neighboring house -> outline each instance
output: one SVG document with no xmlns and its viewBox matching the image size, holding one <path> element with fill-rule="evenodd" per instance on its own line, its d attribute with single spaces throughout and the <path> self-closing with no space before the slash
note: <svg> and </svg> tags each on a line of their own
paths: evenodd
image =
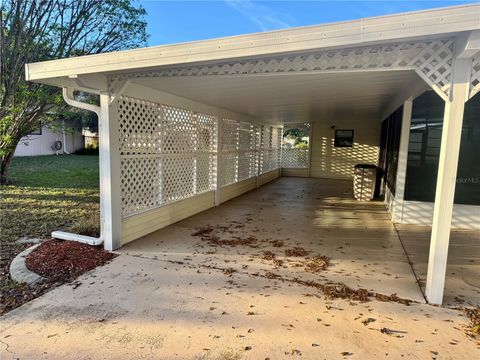
<svg viewBox="0 0 480 360">
<path fill-rule="evenodd" d="M 64 128 L 61 121 L 57 121 L 50 125 L 42 126 L 36 131 L 22 138 L 17 146 L 14 156 L 32 156 L 71 153 L 84 148 L 84 141 L 81 129 L 76 128 L 73 124 L 66 124 Z M 55 149 L 55 144 L 58 140 L 63 145 L 59 151 Z"/>
<path fill-rule="evenodd" d="M 480 229 L 479 177 L 476 144 L 480 144 L 478 125 L 480 93 L 480 3 L 461 6 L 217 39 L 77 57 L 26 65 L 26 80 L 64 87 L 64 98 L 68 104 L 95 112 L 99 116 L 100 158 L 101 241 L 108 250 L 116 249 L 163 227 L 220 204 L 284 175 L 337 179 L 352 179 L 355 163 L 377 164 L 383 169 L 385 201 L 394 222 L 433 225 L 425 294 L 431 303 L 442 303 L 451 227 Z M 281 149 L 282 126 L 310 123 L 309 149 Z M 73 90 L 86 90 L 100 95 L 100 106 L 82 103 L 73 98 Z M 268 199 L 264 205 L 274 207 L 282 194 Z"/>
</svg>

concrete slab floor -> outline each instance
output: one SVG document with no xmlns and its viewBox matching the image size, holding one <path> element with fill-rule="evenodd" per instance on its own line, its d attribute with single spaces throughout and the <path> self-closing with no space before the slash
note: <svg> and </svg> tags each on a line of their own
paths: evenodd
<svg viewBox="0 0 480 360">
<path fill-rule="evenodd" d="M 424 300 L 395 229 L 382 202 L 357 202 L 353 198 L 351 181 L 284 177 L 258 189 L 147 236 L 129 244 L 121 249 L 122 253 L 153 258 L 166 258 L 180 260 L 186 257 L 191 261 L 205 265 L 230 267 L 240 272 L 246 265 L 251 270 L 268 272 L 273 270 L 283 276 L 298 277 L 304 280 L 319 280 L 341 282 L 353 288 L 363 288 L 388 295 L 395 293 L 399 296 L 420 302 Z M 258 247 L 236 246 L 213 246 L 192 235 L 195 230 L 209 225 L 225 227 L 214 233 L 222 240 L 254 236 L 258 241 Z M 309 256 L 324 255 L 331 259 L 331 266 L 320 274 L 309 274 L 297 261 L 305 258 L 285 257 L 285 250 L 299 246 L 307 251 Z M 278 268 L 270 261 L 261 259 L 265 251 L 270 251 L 285 263 Z M 285 243 L 282 247 L 272 246 L 273 239 Z"/>
<path fill-rule="evenodd" d="M 80 286 L 64 285 L 1 317 L 0 351 L 1 359 L 225 359 L 279 359 L 300 357 L 306 359 L 404 358 L 413 359 L 472 359 L 480 355 L 478 345 L 465 336 L 462 329 L 468 321 L 459 311 L 422 304 L 422 297 L 395 231 L 381 204 L 352 202 L 349 182 L 282 178 L 255 191 L 150 235 L 123 248 L 120 256 L 108 264 L 78 278 Z M 387 294 L 393 293 L 419 301 L 408 306 L 397 303 L 373 301 L 363 303 L 340 299 L 327 300 L 318 290 L 292 282 L 262 277 L 270 272 L 286 277 L 321 282 L 334 281 Z M 220 239 L 256 237 L 253 246 L 213 246 L 192 235 L 193 230 L 207 224 L 228 226 L 216 231 Z M 304 248 L 310 255 L 328 255 L 334 264 L 323 273 L 305 272 L 303 258 L 286 257 L 284 251 L 297 246 Z M 262 257 L 265 251 L 271 251 L 284 262 L 280 267 Z M 273 240 L 283 241 L 283 247 L 274 247 Z"/>
<path fill-rule="evenodd" d="M 450 239 L 444 297 L 444 305 L 449 306 L 456 306 L 460 305 L 469 306 L 476 306 L 480 305 L 480 231 L 475 231 L 455 230 L 451 232 Z M 431 227 L 404 225 L 396 225 L 407 252 L 413 264 L 414 270 L 424 287 L 427 274 Z"/>
</svg>

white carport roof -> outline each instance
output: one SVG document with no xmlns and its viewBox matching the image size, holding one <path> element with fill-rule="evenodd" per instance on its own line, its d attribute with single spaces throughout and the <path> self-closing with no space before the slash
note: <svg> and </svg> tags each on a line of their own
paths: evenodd
<svg viewBox="0 0 480 360">
<path fill-rule="evenodd" d="M 362 46 L 460 36 L 464 33 L 480 28 L 480 4 L 459 6 L 320 25 L 186 43 L 145 48 L 35 63 L 26 65 L 26 79 L 56 86 L 69 87 L 92 92 L 109 91 L 107 77 L 117 74 L 134 73 L 215 64 L 220 62 L 262 59 L 269 57 L 311 53 L 315 51 L 328 51 Z M 388 69 L 392 71 L 376 71 L 374 76 L 366 72 L 335 72 L 254 74 L 259 76 L 198 76 L 150 78 L 136 77 L 132 82 L 219 107 L 243 113 L 273 122 L 307 121 L 317 117 L 347 115 L 361 117 L 381 117 L 391 110 L 393 98 L 405 89 L 424 89 L 428 86 L 412 70 Z"/>
</svg>

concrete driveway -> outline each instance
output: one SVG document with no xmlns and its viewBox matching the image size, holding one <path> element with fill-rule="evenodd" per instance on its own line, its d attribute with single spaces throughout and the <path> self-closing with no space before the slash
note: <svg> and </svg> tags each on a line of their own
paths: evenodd
<svg viewBox="0 0 480 360">
<path fill-rule="evenodd" d="M 83 276 L 75 283 L 62 286 L 1 317 L 1 359 L 279 359 L 300 357 L 306 359 L 370 359 L 374 358 L 443 359 L 471 359 L 480 355 L 478 345 L 464 335 L 463 328 L 468 321 L 459 311 L 426 305 L 396 233 L 381 204 L 350 201 L 349 183 L 298 179 L 294 188 L 291 181 L 280 179 L 260 189 L 150 235 L 122 248 L 118 257 L 110 263 Z M 336 283 L 340 291 L 344 283 L 354 289 L 364 288 L 373 293 L 389 295 L 394 293 L 414 301 L 409 306 L 396 302 L 371 300 L 366 302 L 326 297 L 314 284 Z M 320 255 L 331 257 L 331 264 L 325 271 L 311 272 L 308 267 L 309 260 Z M 210 229 L 201 236 L 191 236 L 199 229 Z M 288 251 L 304 249 L 302 257 Z"/>
</svg>

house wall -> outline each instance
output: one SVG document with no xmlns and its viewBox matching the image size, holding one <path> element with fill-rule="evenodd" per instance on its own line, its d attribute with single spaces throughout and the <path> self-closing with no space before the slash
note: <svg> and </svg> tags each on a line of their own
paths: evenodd
<svg viewBox="0 0 480 360">
<path fill-rule="evenodd" d="M 216 190 L 211 190 L 146 210 L 122 216 L 121 223 L 121 241 L 122 245 L 186 218 L 215 206 L 216 200 Z M 122 96 L 138 99 L 156 104 L 161 104 L 197 112 L 201 114 L 214 116 L 218 119 L 227 119 L 231 123 L 235 121 L 254 124 L 256 129 L 260 128 L 258 119 L 193 101 L 180 97 L 131 83 Z M 278 168 L 270 171 L 266 170 L 260 174 L 255 173 L 248 178 L 244 180 L 245 173 L 238 174 L 234 177 L 236 180 L 218 188 L 218 203 L 223 203 L 257 187 L 276 179 L 281 174 Z M 138 177 L 138 182 L 145 182 L 137 187 L 136 191 L 140 190 L 139 196 L 146 193 L 150 194 L 151 186 L 156 187 L 160 183 L 171 181 L 158 174 L 157 170 L 151 171 L 139 168 L 127 171 L 146 171 Z M 192 155 L 187 153 L 179 153 L 163 154 L 152 148 L 151 150 L 144 149 L 136 155 L 134 150 L 128 155 L 117 154 L 121 163 L 122 159 L 132 159 L 136 158 L 148 162 L 152 159 L 173 158 L 181 159 Z M 118 104 L 113 104 L 110 114 L 110 121 L 120 122 L 119 113 L 121 112 Z M 261 155 L 270 154 L 267 148 L 261 147 L 247 153 L 254 153 L 260 162 Z M 157 129 L 158 124 L 154 124 L 157 118 L 152 116 L 151 125 L 139 120 L 143 130 L 149 127 Z M 252 127 L 253 138 L 247 141 L 260 147 L 260 139 L 252 140 L 257 136 Z M 216 169 L 216 176 L 222 178 L 222 161 L 219 161 L 220 170 Z M 234 152 L 223 149 L 221 158 Z M 271 157 L 267 156 L 268 162 L 267 170 L 271 165 Z M 152 182 L 151 178 L 159 175 L 159 179 Z M 138 111 L 138 117 L 147 112 Z M 228 174 L 227 178 L 231 179 L 231 174 Z M 138 133 L 132 132 L 133 137 Z M 227 136 L 231 138 L 230 134 L 223 134 Z M 232 144 L 228 143 L 227 149 Z M 278 159 L 278 167 L 281 165 Z M 262 168 L 259 163 L 258 169 Z M 164 139 L 160 141 L 169 141 Z"/>
<path fill-rule="evenodd" d="M 361 119 L 351 118 L 349 119 L 338 119 L 324 120 L 313 122 L 312 130 L 311 151 L 311 166 L 310 173 L 311 177 L 324 178 L 345 179 L 349 179 L 353 178 L 353 170 L 355 164 L 364 163 L 378 164 L 379 148 L 380 122 L 374 119 Z M 334 147 L 335 129 L 354 129 L 354 143 L 353 147 Z"/>
<path fill-rule="evenodd" d="M 53 131 L 46 126 L 43 126 L 41 135 L 30 135 L 21 139 L 15 151 L 14 156 L 28 156 L 49 155 L 56 154 L 56 150 L 52 149 L 54 142 L 58 140 L 63 143 L 63 131 Z M 84 146 L 82 132 L 77 130 L 73 132 L 69 131 L 65 134 L 66 140 L 66 146 L 65 148 L 67 152 L 72 153 L 83 148 Z"/>
</svg>

